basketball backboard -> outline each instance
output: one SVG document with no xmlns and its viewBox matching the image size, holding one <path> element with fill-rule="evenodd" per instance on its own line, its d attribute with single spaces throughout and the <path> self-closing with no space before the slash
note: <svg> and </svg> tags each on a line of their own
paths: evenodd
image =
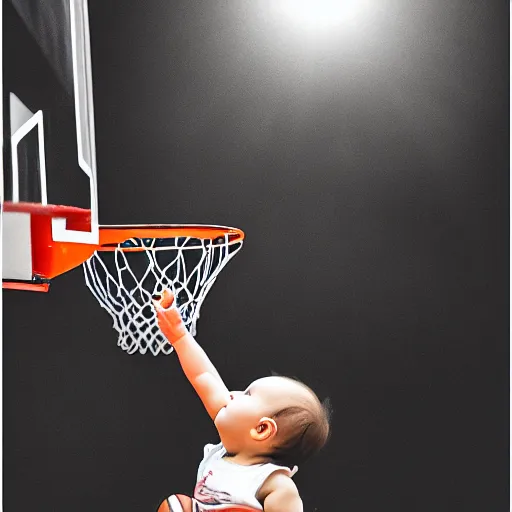
<svg viewBox="0 0 512 512">
<path fill-rule="evenodd" d="M 65 209 L 51 209 L 51 240 L 58 242 L 98 244 L 98 210 L 93 98 L 87 0 L 3 0 L 3 143 L 4 165 L 2 202 L 6 202 L 3 217 L 3 279 L 28 280 L 33 279 L 30 241 L 31 205 L 61 205 L 83 209 L 88 222 L 73 225 L 66 220 Z M 11 209 L 7 208 L 10 202 L 22 207 Z"/>
</svg>

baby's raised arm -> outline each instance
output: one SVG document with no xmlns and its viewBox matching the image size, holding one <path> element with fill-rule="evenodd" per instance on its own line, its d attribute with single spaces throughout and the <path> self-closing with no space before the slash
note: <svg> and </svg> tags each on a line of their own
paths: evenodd
<svg viewBox="0 0 512 512">
<path fill-rule="evenodd" d="M 175 303 L 173 294 L 165 289 L 161 301 L 153 301 L 160 329 L 176 351 L 184 373 L 202 401 L 210 417 L 214 420 L 218 413 L 230 401 L 230 395 L 228 390 L 214 366 L 206 354 L 186 328 Z"/>
</svg>

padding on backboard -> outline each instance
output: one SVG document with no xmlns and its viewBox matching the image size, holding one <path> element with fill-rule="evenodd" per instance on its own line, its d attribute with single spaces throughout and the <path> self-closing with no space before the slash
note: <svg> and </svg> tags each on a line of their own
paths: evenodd
<svg viewBox="0 0 512 512">
<path fill-rule="evenodd" d="M 32 280 L 32 258 L 31 235 L 31 222 L 29 213 L 16 212 L 8 213 L 4 212 L 3 219 L 2 270 L 2 279 L 28 281 Z"/>
</svg>

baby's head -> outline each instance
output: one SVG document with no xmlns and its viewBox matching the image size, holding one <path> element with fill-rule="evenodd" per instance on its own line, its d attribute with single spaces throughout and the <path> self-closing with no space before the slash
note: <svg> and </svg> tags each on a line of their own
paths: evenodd
<svg viewBox="0 0 512 512">
<path fill-rule="evenodd" d="M 223 444 L 229 454 L 243 453 L 259 458 L 272 460 L 291 467 L 302 463 L 322 448 L 329 437 L 329 410 L 326 404 L 322 404 L 312 390 L 300 382 L 290 378 L 273 376 L 256 380 L 243 392 L 232 392 L 230 403 L 220 411 L 215 419 L 215 423 Z"/>
</svg>

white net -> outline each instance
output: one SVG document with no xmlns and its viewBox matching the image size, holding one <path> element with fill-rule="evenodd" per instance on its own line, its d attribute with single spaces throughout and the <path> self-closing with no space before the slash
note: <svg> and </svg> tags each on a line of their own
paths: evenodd
<svg viewBox="0 0 512 512">
<path fill-rule="evenodd" d="M 227 234 L 213 240 L 190 237 L 162 238 L 132 238 L 120 244 L 113 250 L 96 252 L 83 264 L 86 284 L 103 308 L 107 310 L 114 322 L 113 326 L 118 333 L 118 345 L 129 354 L 140 353 L 162 354 L 166 355 L 172 352 L 172 348 L 159 329 L 152 304 L 153 297 L 159 295 L 167 288 L 173 291 L 178 309 L 189 331 L 194 335 L 202 303 L 223 267 L 242 248 L 242 241 L 231 242 Z"/>
</svg>

